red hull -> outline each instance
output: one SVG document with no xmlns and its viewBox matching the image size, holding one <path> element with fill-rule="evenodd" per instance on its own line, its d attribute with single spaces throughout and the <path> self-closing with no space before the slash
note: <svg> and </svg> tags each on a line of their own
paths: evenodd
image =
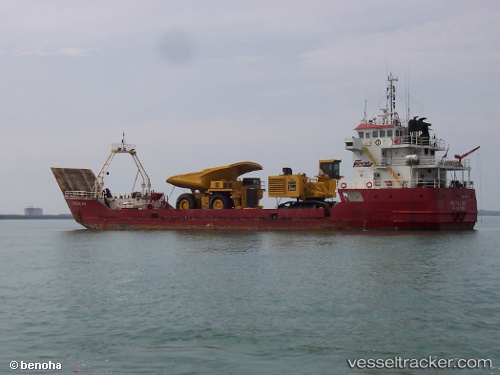
<svg viewBox="0 0 500 375">
<path fill-rule="evenodd" d="M 477 207 L 474 189 L 444 188 L 414 188 L 412 189 L 380 189 L 338 190 L 342 200 L 328 211 L 322 208 L 247 209 L 207 210 L 200 209 L 186 210 L 178 210 L 169 208 L 144 210 L 132 209 L 110 210 L 96 199 L 82 198 L 65 198 L 76 221 L 87 228 L 102 230 L 174 229 L 259 229 L 263 230 L 294 229 L 409 229 L 432 230 L 455 229 L 472 229 L 477 221 Z M 360 198 L 356 201 L 349 201 L 344 197 L 343 193 L 357 193 Z"/>
</svg>

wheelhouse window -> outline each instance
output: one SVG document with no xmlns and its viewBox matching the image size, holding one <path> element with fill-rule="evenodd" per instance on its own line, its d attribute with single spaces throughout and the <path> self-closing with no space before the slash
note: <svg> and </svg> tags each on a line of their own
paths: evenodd
<svg viewBox="0 0 500 375">
<path fill-rule="evenodd" d="M 370 138 L 370 132 L 366 132 L 366 138 Z"/>
<path fill-rule="evenodd" d="M 359 134 L 359 138 L 364 138 L 364 133 L 362 132 L 357 133 Z"/>
<path fill-rule="evenodd" d="M 385 130 L 380 130 L 380 137 L 385 137 Z"/>
<path fill-rule="evenodd" d="M 377 138 L 378 136 L 378 131 L 373 131 L 372 134 L 374 138 Z"/>
<path fill-rule="evenodd" d="M 393 135 L 393 130 L 391 129 L 392 130 L 387 130 L 387 137 L 392 137 Z"/>
</svg>

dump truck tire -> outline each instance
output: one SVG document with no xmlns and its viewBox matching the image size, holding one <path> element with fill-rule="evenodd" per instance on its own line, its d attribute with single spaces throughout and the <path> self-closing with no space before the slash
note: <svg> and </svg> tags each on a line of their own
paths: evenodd
<svg viewBox="0 0 500 375">
<path fill-rule="evenodd" d="M 232 208 L 231 200 L 230 199 L 227 195 L 220 193 L 214 193 L 210 200 L 210 204 L 209 204 L 211 209 L 225 209 Z"/>
<path fill-rule="evenodd" d="M 197 201 L 193 194 L 186 193 L 179 196 L 176 202 L 176 208 L 181 210 L 192 209 L 196 209 L 197 207 Z"/>
</svg>

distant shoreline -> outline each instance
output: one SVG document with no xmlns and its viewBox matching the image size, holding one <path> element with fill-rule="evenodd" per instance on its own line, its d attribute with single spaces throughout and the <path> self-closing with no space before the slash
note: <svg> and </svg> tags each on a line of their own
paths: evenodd
<svg viewBox="0 0 500 375">
<path fill-rule="evenodd" d="M 478 212 L 478 216 L 500 216 L 500 211 L 495 211 L 479 210 Z"/>
<path fill-rule="evenodd" d="M 7 220 L 40 220 L 61 219 L 73 219 L 73 216 L 70 214 L 48 215 L 31 216 L 27 215 L 11 214 L 7 214 L 9 215 L 0 215 L 0 220 L 4 219 Z"/>
</svg>

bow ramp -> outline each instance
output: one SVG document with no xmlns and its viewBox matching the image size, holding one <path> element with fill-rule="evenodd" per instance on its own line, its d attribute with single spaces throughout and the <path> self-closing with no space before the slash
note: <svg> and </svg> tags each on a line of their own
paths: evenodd
<svg viewBox="0 0 500 375">
<path fill-rule="evenodd" d="M 81 194 L 86 193 L 95 193 L 96 176 L 90 169 L 70 168 L 58 168 L 52 167 L 51 169 L 61 190 L 64 195 L 67 192 L 80 192 Z"/>
</svg>

